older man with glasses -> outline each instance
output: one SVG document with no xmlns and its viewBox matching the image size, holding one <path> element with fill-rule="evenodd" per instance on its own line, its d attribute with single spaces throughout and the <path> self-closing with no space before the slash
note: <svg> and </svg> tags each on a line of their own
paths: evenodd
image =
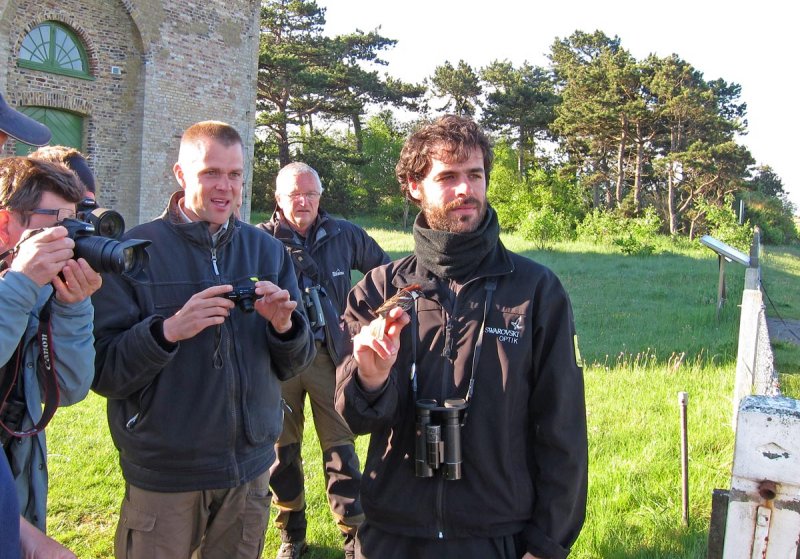
<svg viewBox="0 0 800 559">
<path fill-rule="evenodd" d="M 276 210 L 271 220 L 258 225 L 283 242 L 292 258 L 317 347 L 317 356 L 310 367 L 282 385 L 282 394 L 289 408 L 284 415 L 283 432 L 277 443 L 277 459 L 272 468 L 271 484 L 278 513 L 275 521 L 280 530 L 282 545 L 275 559 L 296 559 L 307 549 L 304 482 L 301 447 L 303 437 L 305 396 L 309 396 L 316 430 L 323 455 L 325 481 L 330 508 L 344 539 L 345 558 L 353 558 L 355 533 L 363 518 L 359 497 L 360 467 L 354 447 L 354 436 L 334 407 L 335 367 L 350 350 L 349 335 L 342 329 L 341 316 L 351 283 L 351 270 L 356 269 L 364 273 L 389 261 L 389 257 L 363 229 L 343 219 L 337 219 L 318 209 L 323 189 L 318 173 L 305 163 L 295 162 L 283 167 L 276 178 Z"/>
</svg>

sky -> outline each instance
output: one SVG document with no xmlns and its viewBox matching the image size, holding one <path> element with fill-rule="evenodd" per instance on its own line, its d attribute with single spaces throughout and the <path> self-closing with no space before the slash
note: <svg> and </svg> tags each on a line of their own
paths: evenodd
<svg viewBox="0 0 800 559">
<path fill-rule="evenodd" d="M 564 39 L 577 30 L 588 32 L 603 31 L 608 37 L 619 36 L 622 45 L 639 61 L 651 53 L 664 57 L 674 53 L 695 67 L 709 81 L 719 78 L 742 87 L 740 100 L 747 104 L 748 133 L 737 140 L 748 148 L 758 165 L 769 165 L 781 179 L 790 199 L 800 214 L 800 159 L 795 134 L 800 134 L 800 117 L 795 97 L 800 93 L 800 81 L 796 62 L 798 26 L 792 2 L 768 0 L 757 2 L 737 0 L 672 0 L 663 3 L 622 0 L 492 0 L 486 3 L 461 0 L 317 0 L 317 4 L 326 9 L 326 34 L 333 35 L 378 29 L 381 35 L 399 42 L 383 53 L 389 75 L 417 84 L 433 74 L 435 68 L 448 60 L 455 66 L 462 58 L 476 70 L 495 60 L 508 60 L 517 65 L 526 61 L 537 66 L 548 67 L 547 54 L 556 37 Z"/>
</svg>

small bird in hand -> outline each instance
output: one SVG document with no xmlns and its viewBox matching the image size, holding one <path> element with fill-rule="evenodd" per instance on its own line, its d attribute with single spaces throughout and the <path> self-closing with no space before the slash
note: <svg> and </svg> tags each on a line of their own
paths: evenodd
<svg viewBox="0 0 800 559">
<path fill-rule="evenodd" d="M 400 307 L 403 311 L 408 312 L 413 305 L 415 300 L 423 295 L 422 288 L 420 284 L 411 284 L 398 290 L 397 293 L 385 301 L 376 309 L 372 312 L 379 317 L 371 323 L 370 328 L 371 334 L 377 339 L 382 340 L 384 335 L 386 326 L 386 317 L 391 310 L 396 307 Z"/>
</svg>

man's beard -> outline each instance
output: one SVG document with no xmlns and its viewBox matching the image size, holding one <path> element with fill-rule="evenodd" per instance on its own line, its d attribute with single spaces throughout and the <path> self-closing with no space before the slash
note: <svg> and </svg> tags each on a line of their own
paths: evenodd
<svg viewBox="0 0 800 559">
<path fill-rule="evenodd" d="M 444 231 L 455 233 L 469 233 L 475 231 L 482 222 L 486 214 L 487 209 L 487 205 L 486 201 L 481 202 L 476 198 L 472 197 L 456 200 L 443 206 L 438 206 L 430 205 L 423 194 L 421 209 L 428 225 L 431 229 Z M 448 212 L 467 204 L 478 206 L 478 213 L 476 217 L 464 215 L 452 215 Z"/>
</svg>

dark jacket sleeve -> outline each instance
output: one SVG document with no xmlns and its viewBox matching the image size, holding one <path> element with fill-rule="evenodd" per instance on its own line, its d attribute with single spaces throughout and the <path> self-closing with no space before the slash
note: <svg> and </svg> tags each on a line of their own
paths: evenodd
<svg viewBox="0 0 800 559">
<path fill-rule="evenodd" d="M 298 303 L 298 307 L 292 314 L 292 328 L 284 334 L 279 334 L 269 325 L 267 329 L 267 338 L 273 367 L 279 379 L 286 380 L 301 372 L 309 366 L 316 355 L 316 349 L 309 324 L 303 312 L 299 310 L 301 298 L 292 261 L 281 245 L 280 252 L 282 263 L 279 268 L 281 272 L 278 279 L 278 286 L 289 291 L 290 299 Z"/>
<path fill-rule="evenodd" d="M 552 275 L 548 289 L 538 294 L 539 308 L 534 317 L 533 362 L 535 383 L 530 402 L 530 430 L 533 439 L 529 450 L 536 501 L 532 519 L 525 532 L 528 551 L 539 557 L 550 558 L 566 558 L 584 523 L 586 509 L 588 456 L 583 374 L 571 306 L 567 295 L 559 281 Z"/>
<path fill-rule="evenodd" d="M 99 394 L 109 398 L 126 398 L 149 384 L 177 353 L 179 343 L 169 350 L 163 348 L 152 331 L 163 326 L 156 323 L 164 319 L 158 315 L 140 318 L 133 290 L 120 275 L 104 274 L 103 285 L 91 298 L 95 307 L 95 377 L 91 388 Z"/>
<path fill-rule="evenodd" d="M 354 235 L 357 242 L 354 243 L 355 249 L 353 254 L 354 258 L 351 264 L 351 269 L 356 269 L 364 274 L 381 265 L 390 263 L 390 257 L 366 231 L 360 227 L 353 225 Z"/>
</svg>

